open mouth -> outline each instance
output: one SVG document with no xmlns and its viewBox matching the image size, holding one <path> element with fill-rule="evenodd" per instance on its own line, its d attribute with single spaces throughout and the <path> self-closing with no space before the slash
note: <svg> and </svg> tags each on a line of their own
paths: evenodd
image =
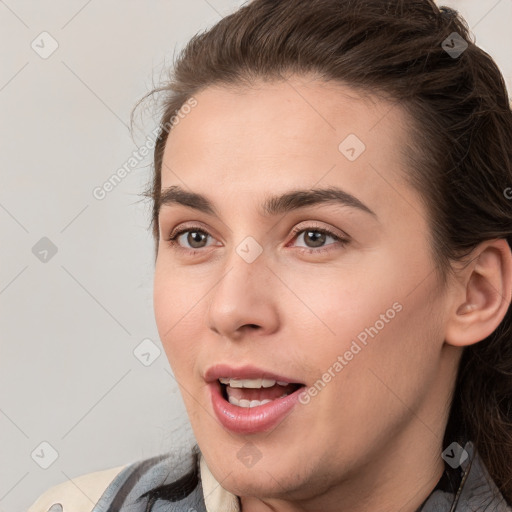
<svg viewBox="0 0 512 512">
<path fill-rule="evenodd" d="M 257 407 L 287 396 L 305 386 L 300 383 L 291 383 L 269 379 L 242 379 L 220 378 L 218 381 L 220 385 L 222 397 L 231 404 L 243 408 L 252 408 Z"/>
</svg>

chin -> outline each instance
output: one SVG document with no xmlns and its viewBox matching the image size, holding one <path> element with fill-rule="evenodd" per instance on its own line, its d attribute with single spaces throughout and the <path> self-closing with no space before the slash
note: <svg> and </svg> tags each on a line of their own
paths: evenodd
<svg viewBox="0 0 512 512">
<path fill-rule="evenodd" d="M 242 496 L 263 498 L 282 498 L 285 493 L 287 494 L 288 488 L 287 482 L 283 482 L 278 473 L 273 474 L 270 469 L 264 468 L 257 471 L 253 468 L 245 471 L 240 471 L 236 474 L 232 473 L 222 482 L 222 486 L 230 492 L 238 496 Z M 295 480 L 292 487 L 300 487 L 301 485 Z"/>
</svg>

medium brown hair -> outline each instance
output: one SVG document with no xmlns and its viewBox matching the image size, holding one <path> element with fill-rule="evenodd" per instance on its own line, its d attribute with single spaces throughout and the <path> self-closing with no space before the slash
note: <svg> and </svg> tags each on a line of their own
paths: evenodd
<svg viewBox="0 0 512 512">
<path fill-rule="evenodd" d="M 203 89 L 213 85 L 250 87 L 257 80 L 283 80 L 286 74 L 313 74 L 324 80 L 352 86 L 359 91 L 391 99 L 409 114 L 411 121 L 410 139 L 403 152 L 408 164 L 407 180 L 422 196 L 429 218 L 429 238 L 434 263 L 445 284 L 448 272 L 453 272 L 450 260 L 461 261 L 482 241 L 503 237 L 512 247 L 512 198 L 512 155 L 512 115 L 504 79 L 492 58 L 476 45 L 465 20 L 453 9 L 438 6 L 431 0 L 254 0 L 232 14 L 222 19 L 211 28 L 194 36 L 180 53 L 168 81 L 148 94 L 164 93 L 160 129 L 154 152 L 154 175 L 145 195 L 153 200 L 152 222 L 156 257 L 159 235 L 158 217 L 163 153 L 169 131 L 169 121 L 187 101 Z M 512 504 L 512 311 L 511 307 L 497 329 L 484 340 L 464 348 L 457 375 L 450 412 L 443 442 L 445 447 L 455 440 L 471 439 L 507 502 Z M 452 54 L 454 31 L 467 48 L 458 55 Z"/>
</svg>

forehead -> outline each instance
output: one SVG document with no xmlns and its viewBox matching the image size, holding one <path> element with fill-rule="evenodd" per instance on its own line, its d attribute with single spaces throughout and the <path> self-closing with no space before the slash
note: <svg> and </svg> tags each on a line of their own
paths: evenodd
<svg viewBox="0 0 512 512">
<path fill-rule="evenodd" d="M 311 187 L 321 180 L 323 185 L 339 185 L 369 202 L 378 200 L 378 187 L 404 187 L 400 175 L 404 168 L 402 153 L 407 134 L 407 114 L 392 102 L 370 95 L 364 95 L 349 86 L 301 77 L 293 77 L 285 81 L 266 83 L 260 82 L 251 87 L 208 87 L 195 96 L 197 104 L 170 132 L 164 152 L 162 171 L 162 188 L 178 184 L 203 193 L 234 190 L 250 195 L 252 190 L 267 188 L 284 190 L 290 188 L 290 183 Z M 361 154 L 350 160 L 345 151 L 355 144 L 355 151 Z"/>
<path fill-rule="evenodd" d="M 295 142 L 296 148 L 307 139 L 317 144 L 304 145 L 302 153 L 321 145 L 338 151 L 337 142 L 352 132 L 368 146 L 378 147 L 383 151 L 397 145 L 406 133 L 406 114 L 395 102 L 362 92 L 344 84 L 294 76 L 286 80 L 270 82 L 257 82 L 251 87 L 223 86 L 219 85 L 208 87 L 194 96 L 197 103 L 171 131 L 167 140 L 166 152 L 174 155 L 183 152 L 191 153 L 192 146 L 201 156 L 208 143 L 216 145 L 218 150 L 231 144 L 231 154 L 237 154 L 237 142 L 254 140 L 266 146 L 252 149 L 266 150 L 277 149 L 275 137 L 279 135 L 279 144 L 286 142 L 289 147 Z"/>
</svg>

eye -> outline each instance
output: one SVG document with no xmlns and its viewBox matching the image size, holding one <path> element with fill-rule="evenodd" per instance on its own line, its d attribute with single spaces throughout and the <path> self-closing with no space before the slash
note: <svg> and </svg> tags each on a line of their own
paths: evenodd
<svg viewBox="0 0 512 512">
<path fill-rule="evenodd" d="M 292 232 L 293 235 L 300 235 L 295 237 L 298 241 L 301 238 L 307 244 L 311 243 L 312 245 L 299 246 L 301 250 L 310 253 L 317 253 L 331 250 L 330 246 L 335 245 L 342 247 L 346 245 L 349 241 L 347 238 L 340 237 L 332 231 L 326 228 L 321 228 L 315 225 L 303 227 L 296 227 Z M 332 238 L 339 244 L 328 244 L 327 247 L 323 245 L 327 238 Z"/>
<path fill-rule="evenodd" d="M 318 253 L 331 250 L 330 246 L 335 245 L 342 247 L 346 245 L 350 240 L 339 236 L 329 229 L 319 227 L 314 225 L 304 227 L 297 227 L 291 232 L 295 239 L 302 238 L 305 243 L 310 245 L 302 245 L 297 246 L 301 251 L 311 253 Z M 200 253 L 202 249 L 209 246 L 203 244 L 211 235 L 205 230 L 197 226 L 188 226 L 180 230 L 174 230 L 166 240 L 170 246 L 176 249 L 194 254 Z M 328 244 L 326 248 L 324 245 L 327 238 L 331 238 L 339 244 L 334 243 Z M 189 247 L 183 246 L 183 242 L 189 243 Z M 182 236 L 183 240 L 179 243 Z"/>
<path fill-rule="evenodd" d="M 182 250 L 194 252 L 194 254 L 196 249 L 201 249 L 206 246 L 202 243 L 210 236 L 205 230 L 200 228 L 196 226 L 192 226 L 177 231 L 173 231 L 167 240 L 171 246 Z M 190 244 L 190 249 L 182 246 L 179 242 L 180 237 L 188 233 L 188 235 L 184 238 L 186 242 Z"/>
</svg>

